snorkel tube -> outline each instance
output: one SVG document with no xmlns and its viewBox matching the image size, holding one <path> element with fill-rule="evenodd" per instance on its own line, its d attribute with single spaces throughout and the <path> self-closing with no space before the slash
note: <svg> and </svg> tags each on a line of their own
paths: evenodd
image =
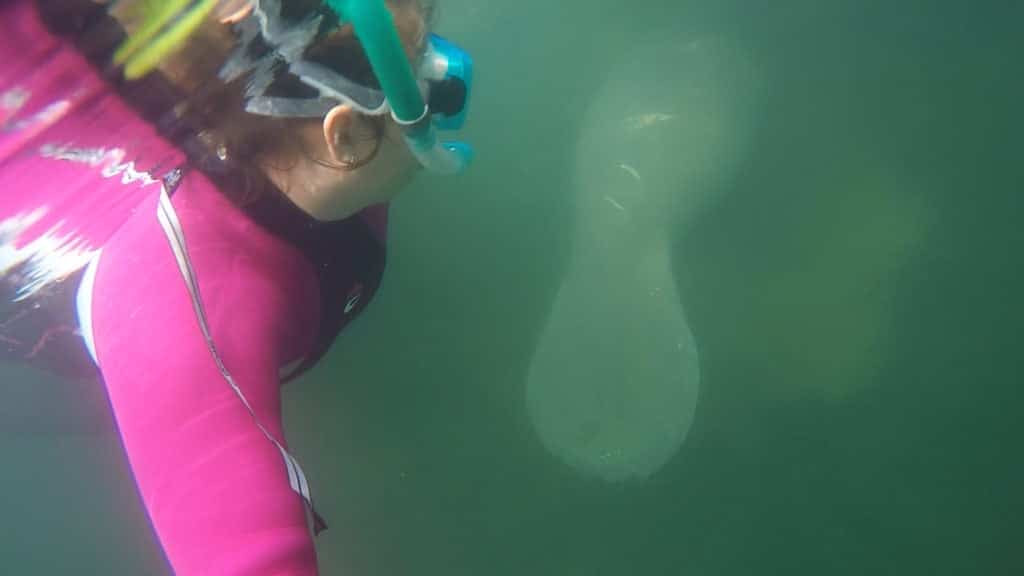
<svg viewBox="0 0 1024 576">
<path fill-rule="evenodd" d="M 472 157 L 472 149 L 468 144 L 460 142 L 441 142 L 431 121 L 429 111 L 412 68 L 394 25 L 392 17 L 383 0 L 325 0 L 326 4 L 344 21 L 352 24 L 356 35 L 360 42 L 388 100 L 393 118 L 402 128 L 405 140 L 414 156 L 426 169 L 443 174 L 454 174 L 466 169 Z"/>
</svg>

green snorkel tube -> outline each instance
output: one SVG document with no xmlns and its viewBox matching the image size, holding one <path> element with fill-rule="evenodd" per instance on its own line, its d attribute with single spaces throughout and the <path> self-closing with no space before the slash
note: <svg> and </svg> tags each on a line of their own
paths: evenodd
<svg viewBox="0 0 1024 576">
<path fill-rule="evenodd" d="M 454 174 L 466 169 L 472 157 L 472 149 L 468 144 L 460 142 L 440 142 L 431 121 L 429 111 L 394 25 L 392 17 L 383 0 L 325 0 L 326 4 L 344 21 L 351 23 L 388 100 L 394 120 L 402 127 L 405 139 L 412 153 L 425 168 L 441 174 Z"/>
</svg>

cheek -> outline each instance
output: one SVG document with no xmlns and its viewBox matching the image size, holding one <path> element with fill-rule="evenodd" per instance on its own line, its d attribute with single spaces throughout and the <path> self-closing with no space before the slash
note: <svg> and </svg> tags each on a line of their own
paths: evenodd
<svg viewBox="0 0 1024 576">
<path fill-rule="evenodd" d="M 399 135 L 395 137 L 389 134 L 387 139 L 383 141 L 377 155 L 370 164 L 361 168 L 355 173 L 356 177 L 351 181 L 351 185 L 368 205 L 390 201 L 409 183 L 417 171 L 418 164 Z"/>
<path fill-rule="evenodd" d="M 392 185 L 403 186 L 409 182 L 419 169 L 419 164 L 409 150 L 404 140 L 400 134 L 389 134 L 388 138 L 382 145 L 380 160 L 384 160 L 380 165 L 385 181 Z"/>
<path fill-rule="evenodd" d="M 395 165 L 394 170 L 390 173 L 386 188 L 388 197 L 393 198 L 409 185 L 417 173 L 419 164 L 410 158 L 400 165 Z"/>
</svg>

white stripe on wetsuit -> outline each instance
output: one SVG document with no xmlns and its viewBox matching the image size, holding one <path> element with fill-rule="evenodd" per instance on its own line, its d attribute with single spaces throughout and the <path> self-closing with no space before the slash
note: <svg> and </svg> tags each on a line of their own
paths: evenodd
<svg viewBox="0 0 1024 576">
<path fill-rule="evenodd" d="M 88 265 L 79 286 L 76 297 L 76 306 L 80 330 L 87 350 L 94 363 L 99 366 L 96 350 L 92 318 L 92 304 L 96 272 L 98 267 L 101 251 L 97 251 Z"/>
<path fill-rule="evenodd" d="M 315 510 L 306 477 L 297 461 L 269 431 L 262 425 L 244 394 L 225 366 L 214 344 L 201 298 L 193 267 L 186 249 L 182 227 L 165 188 L 160 193 L 157 216 L 173 251 L 179 268 L 191 296 L 193 306 L 200 329 L 218 369 L 225 380 L 241 401 L 264 436 L 277 447 L 285 463 L 291 488 L 302 497 L 312 518 L 314 526 L 313 532 L 317 533 L 317 526 L 324 524 Z"/>
</svg>

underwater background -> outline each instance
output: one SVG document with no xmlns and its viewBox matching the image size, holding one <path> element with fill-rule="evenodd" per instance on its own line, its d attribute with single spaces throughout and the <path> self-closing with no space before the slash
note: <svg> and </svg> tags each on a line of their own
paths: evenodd
<svg viewBox="0 0 1024 576">
<path fill-rule="evenodd" d="M 486 575 L 1024 574 L 1024 475 L 1022 406 L 1024 295 L 1022 200 L 1024 5 L 1012 2 L 838 0 L 585 2 L 442 0 L 437 29 L 472 52 L 478 69 L 467 136 L 479 153 L 474 167 L 462 178 L 421 177 L 392 207 L 389 267 L 379 297 L 312 374 L 286 388 L 286 428 L 331 528 L 317 540 L 323 575 Z M 0 574 L 168 574 L 115 437 L 60 431 L 110 425 L 67 402 L 66 385 L 16 367 L 0 366 Z"/>
</svg>

